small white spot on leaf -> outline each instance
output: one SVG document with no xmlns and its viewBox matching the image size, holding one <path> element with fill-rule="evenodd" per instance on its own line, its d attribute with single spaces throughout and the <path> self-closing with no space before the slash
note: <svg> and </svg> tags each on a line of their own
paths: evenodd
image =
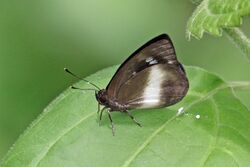
<svg viewBox="0 0 250 167">
<path fill-rule="evenodd" d="M 181 107 L 178 109 L 177 116 L 183 114 L 184 112 L 184 107 Z"/>
<path fill-rule="evenodd" d="M 201 116 L 198 114 L 194 117 L 196 117 L 196 119 L 200 119 Z"/>
</svg>

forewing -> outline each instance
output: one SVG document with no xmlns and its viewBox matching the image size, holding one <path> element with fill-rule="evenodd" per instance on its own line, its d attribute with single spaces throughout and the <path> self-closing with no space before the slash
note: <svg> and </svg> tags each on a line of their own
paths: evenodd
<svg viewBox="0 0 250 167">
<path fill-rule="evenodd" d="M 158 108 L 171 105 L 181 100 L 186 94 L 188 90 L 189 84 L 188 86 L 188 81 L 184 72 L 182 69 L 182 66 L 175 64 L 158 64 L 147 68 L 140 72 L 135 76 L 125 82 L 119 90 L 119 93 L 117 97 L 118 103 L 126 105 L 129 109 L 136 108 Z"/>
<path fill-rule="evenodd" d="M 121 96 L 121 94 L 120 90 L 127 81 L 133 78 L 139 74 L 140 72 L 142 74 L 144 70 L 152 66 L 159 64 L 163 64 L 178 65 L 179 64 L 177 60 L 175 55 L 175 51 L 172 43 L 171 40 L 168 35 L 164 34 L 161 35 L 151 40 L 145 44 L 133 53 L 119 68 L 111 80 L 106 89 L 109 97 L 115 99 L 116 99 Z M 143 78 L 141 75 L 141 79 Z"/>
</svg>

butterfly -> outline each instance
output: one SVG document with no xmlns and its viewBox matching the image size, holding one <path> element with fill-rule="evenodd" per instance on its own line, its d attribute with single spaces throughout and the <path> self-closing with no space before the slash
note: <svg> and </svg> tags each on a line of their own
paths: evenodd
<svg viewBox="0 0 250 167">
<path fill-rule="evenodd" d="M 96 85 L 84 79 L 83 80 L 94 86 L 95 94 L 98 105 L 99 121 L 101 121 L 103 112 L 106 110 L 111 123 L 113 136 L 115 132 L 113 120 L 112 119 L 111 112 L 125 112 L 137 125 L 142 126 L 131 114 L 128 110 L 135 109 L 160 108 L 170 106 L 182 100 L 187 93 L 189 88 L 189 83 L 183 66 L 177 59 L 174 47 L 170 37 L 166 34 L 162 34 L 147 42 L 128 57 L 120 66 L 105 89 L 101 89 Z M 78 78 L 80 78 L 67 69 L 64 70 Z M 71 87 L 74 89 L 80 89 L 73 86 Z M 100 111 L 100 105 L 104 106 Z"/>
</svg>

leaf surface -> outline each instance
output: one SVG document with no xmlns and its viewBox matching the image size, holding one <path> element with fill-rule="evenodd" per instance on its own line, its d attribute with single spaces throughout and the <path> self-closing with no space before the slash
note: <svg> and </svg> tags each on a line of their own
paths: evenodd
<svg viewBox="0 0 250 167">
<path fill-rule="evenodd" d="M 109 119 L 105 113 L 100 127 L 98 126 L 97 115 L 97 102 L 93 92 L 87 92 L 76 90 L 68 89 L 56 98 L 19 138 L 3 160 L 1 166 L 6 167 L 49 167 L 47 166 L 73 167 L 100 166 L 105 167 L 150 166 L 202 167 L 210 166 L 245 167 L 250 165 L 250 113 L 247 109 L 234 95 L 230 87 L 222 80 L 217 76 L 199 68 L 193 67 L 186 67 L 187 73 L 190 83 L 190 89 L 187 96 L 179 103 L 171 107 L 159 109 L 141 110 L 135 110 L 131 112 L 135 117 L 143 126 L 142 128 L 135 125 L 125 113 L 112 113 L 113 118 L 116 130 L 116 135 L 112 136 Z M 116 66 L 98 72 L 86 78 L 104 88 L 118 67 Z M 81 81 L 74 85 L 83 88 L 89 88 L 89 85 Z M 177 113 L 178 109 L 184 107 L 184 113 L 179 115 Z"/>
<path fill-rule="evenodd" d="M 221 28 L 226 28 L 237 27 L 241 25 L 242 23 L 242 17 L 250 14 L 250 1 L 248 0 L 203 0 L 195 10 L 192 15 L 188 22 L 187 29 L 187 36 L 189 40 L 191 36 L 191 35 L 199 39 L 202 38 L 204 32 L 207 32 L 213 35 L 217 36 L 221 36 L 222 32 Z"/>
</svg>

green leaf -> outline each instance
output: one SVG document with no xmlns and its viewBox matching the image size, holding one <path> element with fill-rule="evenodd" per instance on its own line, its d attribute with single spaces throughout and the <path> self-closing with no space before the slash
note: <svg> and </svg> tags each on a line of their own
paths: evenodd
<svg viewBox="0 0 250 167">
<path fill-rule="evenodd" d="M 250 113 L 247 109 L 234 95 L 231 88 L 222 80 L 219 77 L 199 68 L 191 67 L 187 67 L 187 74 L 190 81 L 190 89 L 187 96 L 178 104 L 167 108 L 144 110 L 134 110 L 132 113 L 143 126 L 142 128 L 135 125 L 127 115 L 123 113 L 112 113 L 113 118 L 116 130 L 116 135 L 112 136 L 109 119 L 105 113 L 101 126 L 98 126 L 97 117 L 97 102 L 93 92 L 85 92 L 77 90 L 68 89 L 52 102 L 37 119 L 32 124 L 16 142 L 2 162 L 2 167 L 51 167 L 58 166 L 63 167 L 94 166 L 111 167 L 120 166 L 124 167 L 131 166 L 158 166 L 195 167 L 212 166 L 243 167 L 250 166 Z M 98 72 L 87 79 L 104 88 L 118 67 L 116 66 Z M 81 81 L 75 85 L 84 88 L 89 88 L 90 86 Z M 179 115 L 176 113 L 180 107 L 183 107 L 185 112 Z"/>
<path fill-rule="evenodd" d="M 236 27 L 240 26 L 242 23 L 242 16 L 246 16 L 250 14 L 250 1 L 248 0 L 203 0 L 196 9 L 192 15 L 188 22 L 187 29 L 187 36 L 189 40 L 191 36 L 191 35 L 199 39 L 202 38 L 204 32 L 207 32 L 213 35 L 217 36 L 221 36 L 222 32 L 221 28 L 225 28 Z"/>
</svg>

